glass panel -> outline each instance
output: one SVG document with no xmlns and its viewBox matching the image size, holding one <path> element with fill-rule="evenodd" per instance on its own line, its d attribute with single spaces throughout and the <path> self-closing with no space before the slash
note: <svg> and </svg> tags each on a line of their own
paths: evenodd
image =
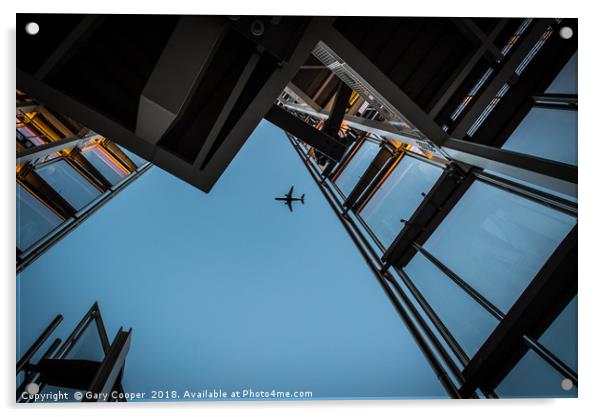
<svg viewBox="0 0 602 417">
<path fill-rule="evenodd" d="M 578 55 L 576 51 L 575 53 L 548 88 L 544 93 L 551 94 L 577 94 L 577 81 Z"/>
<path fill-rule="evenodd" d="M 451 211 L 424 245 L 426 249 L 504 312 L 508 310 L 537 273 L 558 245 L 575 225 L 576 219 L 551 208 L 489 185 L 476 181 Z"/>
<path fill-rule="evenodd" d="M 135 154 L 136 153 L 131 152 L 124 147 L 120 147 L 120 148 L 127 156 L 138 168 L 148 162 L 144 159 Z"/>
<path fill-rule="evenodd" d="M 110 183 L 114 185 L 118 183 L 128 175 L 128 171 L 116 162 L 112 156 L 98 146 L 92 146 L 82 150 L 82 153 L 88 160 Z"/>
<path fill-rule="evenodd" d="M 577 165 L 577 111 L 563 110 L 533 107 L 505 143 L 502 149 L 523 153 L 573 165 Z"/>
<path fill-rule="evenodd" d="M 577 296 L 572 300 L 539 339 L 539 342 L 574 371 L 577 372 L 577 353 L 578 349 L 577 318 Z"/>
<path fill-rule="evenodd" d="M 40 201 L 22 186 L 17 182 L 16 189 L 16 215 L 17 219 L 16 232 L 17 247 L 21 250 L 24 251 L 44 236 L 61 224 L 63 220 Z"/>
<path fill-rule="evenodd" d="M 351 192 L 358 181 L 370 164 L 378 152 L 379 148 L 379 145 L 370 141 L 365 141 L 361 146 L 336 180 L 335 183 L 346 196 Z"/>
<path fill-rule="evenodd" d="M 559 197 L 572 202 L 577 203 L 578 198 L 573 196 L 556 191 L 530 182 L 512 177 L 512 176 L 501 173 L 488 170 L 484 170 L 483 173 L 489 173 L 498 177 L 504 178 L 509 180 L 515 183 L 523 185 L 531 188 L 537 190 Z"/>
<path fill-rule="evenodd" d="M 98 328 L 94 319 L 88 326 L 65 358 L 68 359 L 87 360 L 101 362 L 104 360 L 105 354 L 102 345 Z"/>
<path fill-rule="evenodd" d="M 95 187 L 64 160 L 61 160 L 37 168 L 36 172 L 78 211 L 102 193 Z"/>
<path fill-rule="evenodd" d="M 387 179 L 380 186 L 361 212 L 361 216 L 371 228 L 385 247 L 389 246 L 402 228 L 401 218 L 408 221 L 416 209 L 424 199 L 422 193 L 427 194 L 442 173 L 443 169 L 413 157 L 405 155 Z"/>
<path fill-rule="evenodd" d="M 46 142 L 38 136 L 33 130 L 17 119 L 16 134 L 16 140 L 20 143 L 27 148 L 42 145 Z"/>
<path fill-rule="evenodd" d="M 421 254 L 417 253 L 404 269 L 416 286 L 450 332 L 470 357 L 474 355 L 499 322 L 446 275 Z"/>
<path fill-rule="evenodd" d="M 563 389 L 562 384 L 565 377 L 559 373 L 533 351 L 529 350 L 525 355 L 498 386 L 494 391 L 501 397 L 511 398 L 556 397 L 577 397 L 577 388 L 573 386 L 567 390 Z"/>
</svg>

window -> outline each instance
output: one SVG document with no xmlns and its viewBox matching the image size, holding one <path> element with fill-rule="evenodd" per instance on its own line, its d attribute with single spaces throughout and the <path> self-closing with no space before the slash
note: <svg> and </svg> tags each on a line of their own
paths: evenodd
<svg viewBox="0 0 602 417">
<path fill-rule="evenodd" d="M 363 209 L 360 214 L 376 235 L 382 244 L 387 247 L 391 244 L 403 226 L 401 219 L 408 221 L 442 173 L 444 169 L 406 154 L 383 183 L 379 187 Z"/>
<path fill-rule="evenodd" d="M 21 185 L 17 182 L 16 195 L 16 213 L 17 221 L 16 230 L 17 248 L 24 251 L 61 224 L 63 220 Z"/>
<path fill-rule="evenodd" d="M 136 166 L 138 168 L 139 168 L 147 162 L 147 161 L 135 154 L 135 153 L 131 152 L 124 147 L 120 147 L 120 148 L 126 155 Z"/>
<path fill-rule="evenodd" d="M 468 355 L 472 357 L 498 324 L 498 320 L 489 313 L 452 280 L 420 253 L 417 253 L 404 269 L 414 284 L 443 323 Z"/>
<path fill-rule="evenodd" d="M 501 149 L 523 153 L 573 165 L 577 165 L 577 112 L 572 110 L 554 109 L 533 107 L 506 142 Z"/>
<path fill-rule="evenodd" d="M 529 350 L 525 355 L 498 386 L 494 391 L 501 397 L 511 398 L 564 397 L 577 397 L 577 387 L 573 387 L 567 390 L 563 389 L 562 384 L 565 377 L 553 368 L 532 350 Z"/>
<path fill-rule="evenodd" d="M 373 142 L 366 140 L 360 147 L 335 181 L 336 184 L 346 197 L 352 190 L 379 151 L 379 145 Z"/>
<path fill-rule="evenodd" d="M 97 145 L 84 148 L 81 153 L 113 186 L 128 176 L 129 172 L 124 168 L 111 156 L 107 152 Z"/>
<path fill-rule="evenodd" d="M 543 334 L 539 339 L 540 343 L 559 359 L 562 361 L 574 371 L 577 372 L 577 345 L 578 341 L 577 328 L 577 295 L 572 300 Z"/>
<path fill-rule="evenodd" d="M 81 209 L 95 198 L 100 195 L 100 191 L 95 187 L 64 160 L 60 159 L 52 163 L 39 167 L 36 171 L 41 178 L 51 186 L 77 210 Z"/>
<path fill-rule="evenodd" d="M 577 111 L 573 110 L 533 107 L 527 115 L 504 144 L 503 149 L 514 151 L 573 165 L 577 165 Z M 577 94 L 577 53 L 575 53 L 547 89 L 544 94 Z"/>
<path fill-rule="evenodd" d="M 490 185 L 476 181 L 469 189 L 423 246 L 428 251 L 502 311 L 507 312 L 563 239 L 577 222 L 575 218 L 543 205 Z"/>
<path fill-rule="evenodd" d="M 547 94 L 578 94 L 577 85 L 578 52 L 576 52 L 567 63 L 545 92 Z"/>
</svg>

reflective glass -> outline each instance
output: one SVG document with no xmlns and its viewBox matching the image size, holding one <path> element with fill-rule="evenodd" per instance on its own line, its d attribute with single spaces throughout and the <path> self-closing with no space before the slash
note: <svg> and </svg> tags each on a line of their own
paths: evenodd
<svg viewBox="0 0 602 417">
<path fill-rule="evenodd" d="M 380 186 L 361 212 L 361 216 L 375 233 L 382 244 L 386 247 L 390 245 L 403 226 L 401 219 L 409 220 L 416 209 L 424 199 L 422 193 L 427 194 L 443 172 L 442 168 L 420 160 L 409 155 L 405 155 L 386 180 Z"/>
<path fill-rule="evenodd" d="M 120 147 L 120 148 L 126 155 L 136 166 L 138 168 L 148 162 L 134 153 L 129 151 L 129 150 L 124 147 Z"/>
<path fill-rule="evenodd" d="M 404 269 L 428 303 L 464 350 L 470 357 L 474 355 L 499 322 L 445 274 L 421 254 L 417 253 Z"/>
<path fill-rule="evenodd" d="M 128 175 L 128 171 L 116 162 L 112 156 L 98 146 L 92 146 L 82 150 L 82 154 L 110 183 L 114 185 L 118 183 Z"/>
<path fill-rule="evenodd" d="M 358 150 L 335 181 L 336 184 L 346 197 L 351 192 L 358 181 L 379 151 L 379 145 L 370 141 L 365 141 Z"/>
<path fill-rule="evenodd" d="M 39 167 L 36 171 L 38 174 L 78 211 L 102 193 L 95 187 L 64 160 L 61 160 Z"/>
<path fill-rule="evenodd" d="M 20 250 L 24 251 L 48 233 L 60 225 L 63 220 L 22 186 L 17 182 L 16 189 L 16 234 L 17 246 Z"/>
<path fill-rule="evenodd" d="M 577 388 L 574 386 L 568 390 L 563 389 L 561 384 L 565 377 L 559 373 L 533 351 L 529 350 L 525 355 L 498 386 L 495 391 L 501 398 L 520 398 L 565 397 L 577 397 Z"/>
<path fill-rule="evenodd" d="M 548 88 L 544 93 L 551 94 L 578 94 L 577 85 L 578 57 L 577 51 L 575 53 Z"/>
<path fill-rule="evenodd" d="M 495 187 L 476 181 L 451 211 L 425 244 L 425 248 L 459 276 L 506 313 L 556 248 L 577 222 L 575 218 L 533 201 Z"/>
<path fill-rule="evenodd" d="M 577 111 L 533 107 L 501 148 L 503 149 L 522 153 L 577 166 Z"/>
<path fill-rule="evenodd" d="M 87 327 L 84 332 L 77 341 L 65 359 L 89 360 L 92 361 L 101 362 L 105 359 L 105 354 L 103 349 L 99 331 L 94 319 Z"/>
<path fill-rule="evenodd" d="M 565 308 L 539 339 L 539 342 L 574 371 L 577 372 L 578 335 L 577 334 L 577 295 Z"/>
</svg>

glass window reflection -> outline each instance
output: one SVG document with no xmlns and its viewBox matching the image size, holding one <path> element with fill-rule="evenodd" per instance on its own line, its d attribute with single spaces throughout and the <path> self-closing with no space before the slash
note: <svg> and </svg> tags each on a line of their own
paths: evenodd
<svg viewBox="0 0 602 417">
<path fill-rule="evenodd" d="M 548 207 L 495 187 L 476 181 L 470 188 L 424 245 L 426 249 L 505 313 L 509 309 L 556 248 L 577 222 L 575 218 Z"/>
<path fill-rule="evenodd" d="M 20 250 L 25 251 L 36 242 L 61 224 L 63 220 L 21 185 L 17 182 L 16 189 L 16 226 L 17 246 Z"/>
<path fill-rule="evenodd" d="M 578 94 L 577 85 L 578 57 L 578 53 L 576 52 L 567 63 L 545 92 L 547 94 Z"/>
<path fill-rule="evenodd" d="M 533 107 L 501 148 L 508 150 L 527 154 L 572 165 L 577 165 L 577 111 Z"/>
<path fill-rule="evenodd" d="M 379 145 L 373 142 L 366 140 L 361 146 L 335 181 L 336 184 L 346 197 L 352 190 L 379 151 Z"/>
<path fill-rule="evenodd" d="M 574 371 L 577 372 L 577 352 L 578 348 L 577 321 L 577 295 L 572 300 L 543 334 L 538 341 Z"/>
<path fill-rule="evenodd" d="M 421 194 L 426 195 L 443 172 L 442 168 L 423 161 L 406 154 L 388 177 L 380 186 L 361 212 L 361 216 L 370 227 L 384 246 L 388 248 L 403 226 L 401 219 L 408 220 L 425 197 Z"/>
<path fill-rule="evenodd" d="M 536 398 L 559 397 L 577 397 L 577 388 L 574 386 L 568 390 L 562 389 L 562 381 L 566 378 L 558 372 L 533 351 L 529 350 L 525 355 L 498 386 L 495 391 L 500 397 L 511 398 Z"/>
<path fill-rule="evenodd" d="M 471 357 L 475 354 L 499 322 L 445 274 L 421 254 L 417 253 L 404 269 L 426 300 L 467 354 Z"/>
<path fill-rule="evenodd" d="M 36 171 L 39 175 L 77 210 L 81 209 L 95 198 L 100 195 L 100 191 L 95 187 L 64 160 L 61 159 L 49 164 L 39 167 Z"/>
<path fill-rule="evenodd" d="M 117 184 L 127 176 L 130 173 L 118 163 L 115 159 L 99 146 L 91 146 L 82 150 L 82 155 L 86 157 L 91 164 L 113 185 Z"/>
</svg>

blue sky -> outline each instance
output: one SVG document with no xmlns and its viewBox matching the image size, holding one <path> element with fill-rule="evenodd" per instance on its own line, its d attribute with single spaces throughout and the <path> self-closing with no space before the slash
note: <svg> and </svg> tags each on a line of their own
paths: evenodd
<svg viewBox="0 0 602 417">
<path fill-rule="evenodd" d="M 120 326 L 133 327 L 133 338 L 124 376 L 124 388 L 129 391 L 204 389 L 310 390 L 315 398 L 416 397 L 445 397 L 444 391 L 388 299 L 306 171 L 282 131 L 263 121 L 208 195 L 154 167 L 24 271 L 18 279 L 18 346 L 23 352 L 57 313 L 66 316 L 59 333 L 65 336 L 95 300 L 99 302 L 110 339 Z M 287 192 L 294 183 L 296 194 L 306 193 L 306 202 L 292 213 L 273 197 Z"/>
</svg>

